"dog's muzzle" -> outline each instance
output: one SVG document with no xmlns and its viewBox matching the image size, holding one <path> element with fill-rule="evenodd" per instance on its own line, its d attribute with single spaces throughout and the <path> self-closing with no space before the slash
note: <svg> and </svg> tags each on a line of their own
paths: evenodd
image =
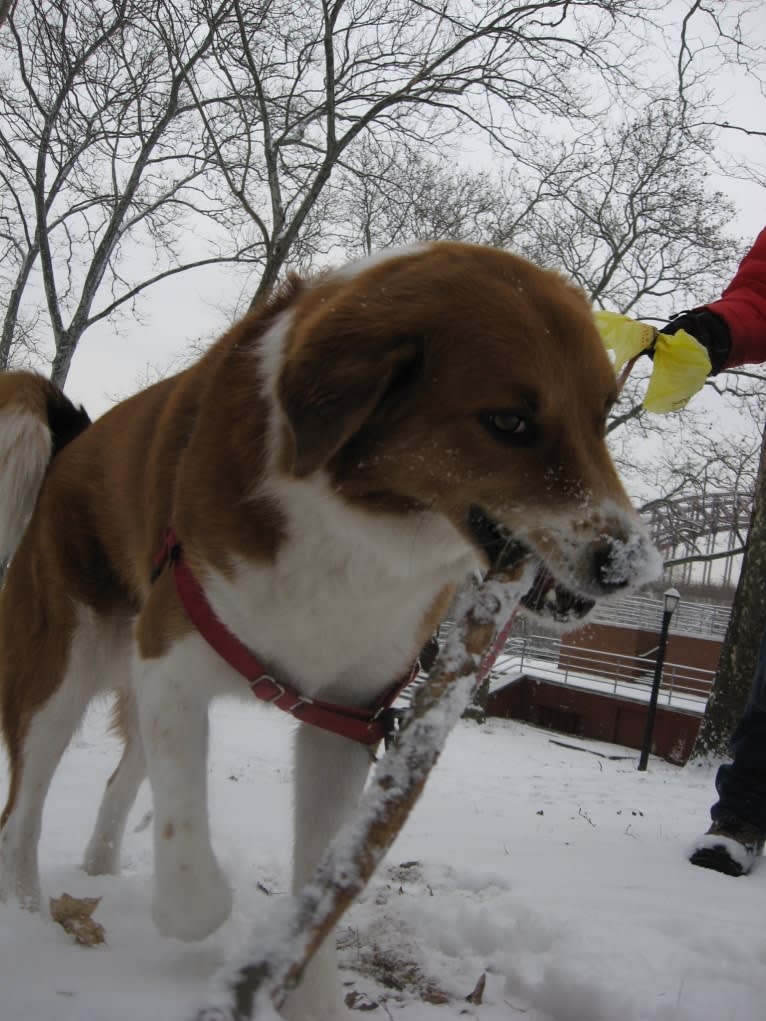
<svg viewBox="0 0 766 1021">
<path fill-rule="evenodd" d="M 604 534 L 582 553 L 581 567 L 584 578 L 582 590 L 571 587 L 553 574 L 551 569 L 533 549 L 475 505 L 469 512 L 468 525 L 474 540 L 484 552 L 493 570 L 509 570 L 526 560 L 534 559 L 538 565 L 533 584 L 520 602 L 527 610 L 560 623 L 582 619 L 591 611 L 597 598 L 610 595 L 645 580 L 650 559 L 645 538 L 638 533 L 625 540 Z"/>
</svg>

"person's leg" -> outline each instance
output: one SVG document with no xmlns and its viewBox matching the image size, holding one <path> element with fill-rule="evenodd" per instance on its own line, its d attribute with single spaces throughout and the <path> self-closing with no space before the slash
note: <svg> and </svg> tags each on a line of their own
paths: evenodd
<svg viewBox="0 0 766 1021">
<path fill-rule="evenodd" d="M 716 777 L 716 788 L 720 799 L 711 808 L 712 824 L 708 832 L 697 844 L 690 858 L 693 864 L 715 869 L 731 875 L 740 875 L 749 871 L 755 859 L 762 850 L 766 836 L 766 631 L 761 644 L 749 702 L 731 737 L 730 744 L 733 761 L 720 767 Z"/>
</svg>

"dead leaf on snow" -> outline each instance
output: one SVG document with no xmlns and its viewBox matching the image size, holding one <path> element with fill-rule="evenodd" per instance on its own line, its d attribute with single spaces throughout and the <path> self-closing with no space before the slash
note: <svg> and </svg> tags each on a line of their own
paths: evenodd
<svg viewBox="0 0 766 1021">
<path fill-rule="evenodd" d="M 100 903 L 101 898 L 77 898 L 64 892 L 60 898 L 50 898 L 50 910 L 51 916 L 79 945 L 91 947 L 97 946 L 105 943 L 105 931 L 102 925 L 92 918 L 93 913 Z"/>
<path fill-rule="evenodd" d="M 345 1000 L 346 1006 L 353 1010 L 368 1012 L 378 1010 L 379 1004 L 364 994 L 354 990 L 346 994 Z"/>
</svg>

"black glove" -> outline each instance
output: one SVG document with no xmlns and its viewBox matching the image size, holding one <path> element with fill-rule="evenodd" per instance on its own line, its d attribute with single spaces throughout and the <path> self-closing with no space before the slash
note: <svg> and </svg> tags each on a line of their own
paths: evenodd
<svg viewBox="0 0 766 1021">
<path fill-rule="evenodd" d="M 673 334 L 680 330 L 684 330 L 705 347 L 711 362 L 711 375 L 716 375 L 723 369 L 728 360 L 732 345 L 728 325 L 722 317 L 706 309 L 684 311 L 673 317 L 659 332 L 666 334 Z"/>
</svg>

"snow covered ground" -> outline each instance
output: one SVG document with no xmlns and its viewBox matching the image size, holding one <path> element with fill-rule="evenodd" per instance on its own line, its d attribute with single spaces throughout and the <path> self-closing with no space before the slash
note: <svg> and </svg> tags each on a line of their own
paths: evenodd
<svg viewBox="0 0 766 1021">
<path fill-rule="evenodd" d="M 339 934 L 345 981 L 359 1008 L 376 1006 L 367 1016 L 398 1021 L 449 1021 L 460 1018 L 511 1021 L 762 1021 L 766 1014 L 766 861 L 748 877 L 734 879 L 689 866 L 684 855 L 693 836 L 705 829 L 714 780 L 712 767 L 674 767 L 653 758 L 647 773 L 635 772 L 637 752 L 589 742 L 586 747 L 623 758 L 611 759 L 553 744 L 551 739 L 586 745 L 518 723 L 493 721 L 483 727 L 461 722 L 406 829 L 362 900 L 345 919 Z M 0 905 L 0 1021 L 185 1021 L 205 999 L 209 981 L 232 955 L 240 956 L 254 927 L 263 925 L 289 885 L 290 720 L 264 706 L 221 703 L 213 712 L 211 796 L 215 844 L 235 888 L 235 914 L 223 929 L 198 946 L 161 939 L 149 920 L 151 833 L 142 821 L 150 806 L 148 791 L 143 788 L 129 825 L 121 878 L 88 878 L 77 869 L 104 782 L 117 758 L 117 746 L 104 732 L 104 708 L 93 711 L 61 765 L 48 801 L 40 853 L 45 893 L 103 897 L 95 916 L 106 927 L 106 947 L 81 949 L 55 924 L 8 904 Z M 488 977 L 481 1005 L 465 1000 L 483 974 Z"/>
</svg>

